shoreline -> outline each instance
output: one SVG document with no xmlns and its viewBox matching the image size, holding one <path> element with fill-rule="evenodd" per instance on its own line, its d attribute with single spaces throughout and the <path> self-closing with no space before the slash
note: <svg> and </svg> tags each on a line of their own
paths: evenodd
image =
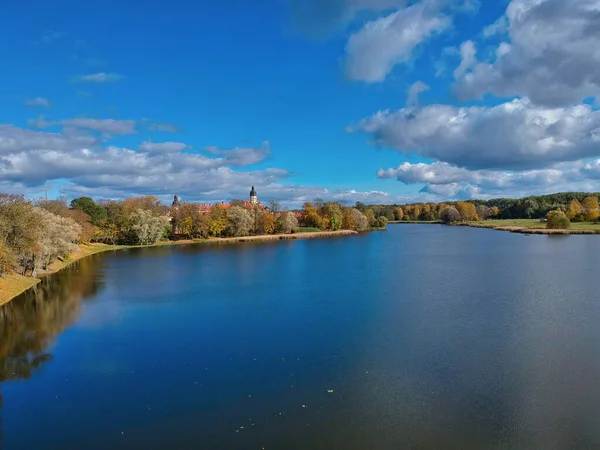
<svg viewBox="0 0 600 450">
<path fill-rule="evenodd" d="M 352 230 L 339 230 L 331 231 L 284 234 L 249 236 L 228 238 L 215 238 L 191 240 L 167 241 L 160 241 L 154 244 L 146 245 L 113 245 L 97 243 L 85 244 L 80 244 L 76 250 L 63 260 L 54 261 L 47 270 L 40 271 L 35 278 L 12 273 L 0 278 L 0 307 L 6 304 L 35 286 L 41 281 L 41 277 L 45 277 L 58 272 L 68 267 L 75 262 L 89 256 L 110 251 L 116 251 L 125 249 L 157 247 L 179 245 L 226 244 L 235 244 L 251 242 L 267 242 L 287 240 L 313 239 L 340 236 L 348 236 L 360 234 Z"/>
<path fill-rule="evenodd" d="M 463 226 L 475 228 L 480 228 L 522 234 L 547 235 L 591 235 L 600 234 L 600 230 L 584 229 L 558 229 L 536 228 L 532 228 L 517 226 L 487 225 L 483 223 L 459 223 L 454 226 Z"/>
</svg>

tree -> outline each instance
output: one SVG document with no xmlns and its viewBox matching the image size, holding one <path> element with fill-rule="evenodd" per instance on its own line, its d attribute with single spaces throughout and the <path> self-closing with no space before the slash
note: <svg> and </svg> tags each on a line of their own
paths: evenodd
<svg viewBox="0 0 600 450">
<path fill-rule="evenodd" d="M 236 237 L 248 235 L 254 226 L 254 220 L 251 213 L 247 210 L 239 206 L 232 206 L 227 210 L 228 228 L 229 232 L 231 235 Z"/>
<path fill-rule="evenodd" d="M 461 217 L 459 212 L 456 207 L 452 206 L 447 206 L 441 211 L 440 215 L 440 219 L 445 223 L 452 223 L 457 222 L 461 220 Z"/>
<path fill-rule="evenodd" d="M 383 216 L 379 216 L 376 220 L 376 227 L 379 228 L 386 228 L 388 223 L 388 221 L 387 217 Z"/>
<path fill-rule="evenodd" d="M 217 205 L 213 207 L 208 215 L 207 224 L 208 231 L 209 235 L 215 237 L 219 236 L 226 230 L 228 225 L 227 212 L 222 205 Z"/>
<path fill-rule="evenodd" d="M 403 209 L 401 207 L 397 207 L 395 210 L 395 220 L 400 221 L 403 219 L 404 215 Z"/>
<path fill-rule="evenodd" d="M 91 219 L 89 215 L 84 212 L 80 210 L 69 210 L 66 217 L 72 220 L 80 226 L 81 230 L 79 236 L 79 242 L 84 243 L 88 243 L 95 237 L 97 230 L 95 226 L 91 223 Z"/>
<path fill-rule="evenodd" d="M 151 211 L 155 216 L 164 215 L 167 213 L 169 209 L 166 205 L 162 205 L 157 197 L 149 195 L 140 197 L 124 199 L 122 206 L 126 213 L 130 213 L 136 210 L 141 209 Z"/>
<path fill-rule="evenodd" d="M 322 215 L 327 221 L 329 225 L 329 229 L 333 230 L 333 231 L 341 229 L 343 222 L 343 215 L 342 210 L 339 204 L 331 202 L 327 202 L 321 209 Z"/>
<path fill-rule="evenodd" d="M 571 221 L 580 221 L 582 218 L 582 206 L 580 202 L 576 199 L 574 199 L 570 201 L 565 215 Z"/>
<path fill-rule="evenodd" d="M 566 214 L 559 210 L 551 211 L 547 214 L 547 229 L 566 229 L 570 228 L 571 224 L 569 219 Z"/>
<path fill-rule="evenodd" d="M 64 257 L 76 249 L 76 244 L 81 233 L 81 227 L 72 219 L 61 217 L 43 209 L 39 208 L 34 208 L 42 224 L 42 229 L 34 262 L 34 274 L 36 269 L 46 269 L 55 258 Z"/>
<path fill-rule="evenodd" d="M 296 217 L 293 212 L 284 212 L 280 214 L 276 221 L 276 229 L 277 233 L 288 234 L 299 227 L 298 219 Z"/>
<path fill-rule="evenodd" d="M 492 216 L 492 209 L 487 206 L 483 205 L 478 205 L 476 209 L 476 213 L 480 221 L 481 220 L 486 220 Z"/>
<path fill-rule="evenodd" d="M 584 219 L 591 222 L 599 220 L 600 214 L 600 209 L 598 201 L 598 197 L 588 196 L 583 201 L 582 206 L 584 213 Z"/>
<path fill-rule="evenodd" d="M 318 212 L 317 208 L 310 202 L 306 202 L 303 206 L 304 211 L 303 212 L 301 220 L 302 224 L 306 227 L 312 227 L 320 229 L 324 226 L 322 219 Z"/>
<path fill-rule="evenodd" d="M 455 208 L 459 213 L 461 221 L 474 221 L 478 220 L 476 209 L 474 204 L 469 202 L 458 202 Z"/>
<path fill-rule="evenodd" d="M 36 208 L 29 202 L 25 201 L 22 196 L 17 196 L 4 194 L 0 194 L 0 244 L 4 247 L 6 256 L 15 264 L 15 268 L 19 268 L 21 274 L 25 275 L 28 271 L 35 272 L 35 255 L 39 253 L 40 248 L 39 243 L 43 229 L 43 223 L 37 211 L 42 211 L 38 208 Z"/>
<path fill-rule="evenodd" d="M 267 210 L 258 213 L 258 227 L 257 234 L 271 234 L 275 231 L 276 225 L 276 219 L 275 215 Z"/>
<path fill-rule="evenodd" d="M 86 213 L 91 219 L 92 224 L 96 226 L 100 225 L 103 220 L 107 218 L 107 212 L 105 208 L 101 206 L 96 204 L 90 197 L 79 197 L 81 198 L 74 199 L 71 203 L 71 209 L 80 210 Z"/>
<path fill-rule="evenodd" d="M 362 212 L 355 208 L 347 208 L 344 212 L 344 228 L 357 231 L 364 231 L 368 230 L 369 226 L 369 222 L 366 216 Z"/>
<path fill-rule="evenodd" d="M 154 216 L 150 210 L 140 209 L 131 212 L 129 230 L 138 244 L 145 245 L 154 244 L 164 237 L 169 227 L 169 219 L 164 216 Z"/>
<path fill-rule="evenodd" d="M 61 217 L 69 217 L 69 207 L 64 200 L 39 200 L 35 202 L 35 205 Z"/>
</svg>

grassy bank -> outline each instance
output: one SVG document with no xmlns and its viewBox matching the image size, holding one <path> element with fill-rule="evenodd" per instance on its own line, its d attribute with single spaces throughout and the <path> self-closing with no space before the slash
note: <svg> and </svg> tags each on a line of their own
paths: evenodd
<svg viewBox="0 0 600 450">
<path fill-rule="evenodd" d="M 565 230 L 547 229 L 545 223 L 541 222 L 537 219 L 506 219 L 504 220 L 489 220 L 477 222 L 467 222 L 461 225 L 480 228 L 488 228 L 501 231 L 529 234 L 600 234 L 600 223 L 586 222 L 573 222 L 570 229 Z"/>
<path fill-rule="evenodd" d="M 142 248 L 175 245 L 214 244 L 231 244 L 249 242 L 265 242 L 272 241 L 306 239 L 354 235 L 358 232 L 347 230 L 324 232 L 320 231 L 314 232 L 307 231 L 295 234 L 264 235 L 230 238 L 216 238 L 195 240 L 161 241 L 155 244 L 146 246 L 133 246 L 111 245 L 95 243 L 87 245 L 83 244 L 78 246 L 77 250 L 72 253 L 66 258 L 53 262 L 48 269 L 39 273 L 40 276 L 55 273 L 67 267 L 78 260 L 91 255 L 108 251 L 113 251 L 130 248 Z M 37 284 L 41 280 L 37 278 L 27 277 L 16 274 L 9 274 L 0 278 L 0 305 L 3 305 Z"/>
<path fill-rule="evenodd" d="M 28 277 L 16 274 L 8 274 L 0 278 L 0 305 L 3 305 L 27 290 L 37 284 L 40 280 L 36 278 Z"/>
</svg>

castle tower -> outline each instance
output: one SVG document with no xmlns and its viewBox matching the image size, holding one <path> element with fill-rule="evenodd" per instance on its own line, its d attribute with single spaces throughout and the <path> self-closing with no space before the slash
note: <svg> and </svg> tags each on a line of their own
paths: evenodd
<svg viewBox="0 0 600 450">
<path fill-rule="evenodd" d="M 253 185 L 250 192 L 250 202 L 254 205 L 258 204 L 258 199 L 257 194 Z"/>
<path fill-rule="evenodd" d="M 172 205 L 173 208 L 175 208 L 179 206 L 180 204 L 179 198 L 176 194 L 174 197 L 174 199 Z"/>
</svg>

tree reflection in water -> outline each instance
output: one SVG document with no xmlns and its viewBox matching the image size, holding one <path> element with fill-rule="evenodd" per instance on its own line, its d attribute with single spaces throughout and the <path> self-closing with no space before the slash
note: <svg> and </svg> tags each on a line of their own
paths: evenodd
<svg viewBox="0 0 600 450">
<path fill-rule="evenodd" d="M 95 294 L 101 285 L 101 278 L 97 270 L 102 259 L 98 257 L 90 257 L 76 263 L 65 271 L 45 278 L 34 288 L 0 308 L 0 447 L 2 443 L 2 422 L 1 418 L 2 402 L 2 383 L 10 380 L 27 379 L 46 362 L 52 359 L 52 355 L 48 350 L 55 338 L 77 319 L 81 310 L 81 302 Z"/>
</svg>

